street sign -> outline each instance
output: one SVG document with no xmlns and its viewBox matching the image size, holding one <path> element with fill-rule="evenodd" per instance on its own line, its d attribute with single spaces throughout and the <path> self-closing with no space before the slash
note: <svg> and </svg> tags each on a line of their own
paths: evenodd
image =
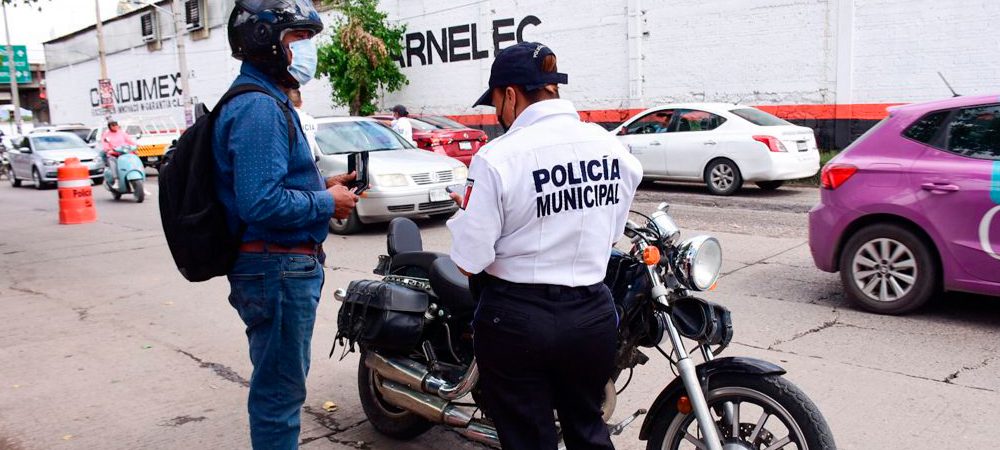
<svg viewBox="0 0 1000 450">
<path fill-rule="evenodd" d="M 114 105 L 113 90 L 112 85 L 110 79 L 99 79 L 99 91 L 100 95 L 101 107 L 105 109 L 111 109 Z"/>
<path fill-rule="evenodd" d="M 26 46 L 16 44 L 13 48 L 17 84 L 26 84 L 32 82 L 32 76 L 28 59 Z M 7 46 L 0 44 L 0 83 L 5 84 L 10 83 L 10 71 L 8 61 Z"/>
</svg>

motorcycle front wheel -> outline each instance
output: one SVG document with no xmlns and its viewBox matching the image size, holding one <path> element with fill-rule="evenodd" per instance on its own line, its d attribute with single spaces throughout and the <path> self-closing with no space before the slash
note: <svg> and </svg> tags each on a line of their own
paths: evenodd
<svg viewBox="0 0 1000 450">
<path fill-rule="evenodd" d="M 142 203 L 145 198 L 144 184 L 142 180 L 130 180 L 132 190 L 135 197 L 137 203 Z"/>
<path fill-rule="evenodd" d="M 418 436 L 429 430 L 434 424 L 418 415 L 390 404 L 383 399 L 378 387 L 379 379 L 378 375 L 364 364 L 367 354 L 367 350 L 363 350 L 360 356 L 358 372 L 358 383 L 360 401 L 364 412 L 372 426 L 381 433 L 389 437 L 400 440 L 409 440 Z"/>
<path fill-rule="evenodd" d="M 814 403 L 792 383 L 777 375 L 759 376 L 732 374 L 719 374 L 710 379 L 706 399 L 725 449 L 740 450 L 832 450 L 836 448 L 832 434 L 824 418 Z M 646 450 L 682 450 L 707 448 L 703 440 L 694 414 L 682 414 L 676 411 L 675 403 L 660 417 L 655 418 Z"/>
</svg>

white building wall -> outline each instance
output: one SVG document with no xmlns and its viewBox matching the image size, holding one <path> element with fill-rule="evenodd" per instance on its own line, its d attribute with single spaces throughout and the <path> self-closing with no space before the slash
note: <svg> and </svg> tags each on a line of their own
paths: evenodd
<svg viewBox="0 0 1000 450">
<path fill-rule="evenodd" d="M 523 39 L 547 43 L 558 54 L 560 70 L 569 74 L 570 82 L 561 93 L 583 110 L 628 110 L 671 101 L 737 101 L 754 105 L 815 105 L 909 102 L 943 97 L 949 95 L 935 73 L 942 70 L 959 92 L 968 94 L 1000 91 L 1000 34 L 995 31 L 1000 21 L 1000 0 L 945 2 L 938 0 L 676 0 L 668 2 L 660 0 L 489 0 L 475 3 L 455 0 L 382 0 L 381 5 L 393 21 L 407 25 L 408 34 L 421 34 L 422 58 L 404 54 L 403 70 L 410 83 L 402 91 L 386 95 L 380 103 L 387 108 L 400 102 L 416 112 L 456 115 L 492 113 L 488 108 L 469 108 L 486 87 L 494 52 L 494 23 L 499 24 L 500 48 L 511 45 L 519 24 L 523 24 Z M 49 104 L 54 122 L 96 122 L 90 96 L 98 77 L 95 39 L 92 31 L 47 44 Z M 126 83 L 176 73 L 177 64 L 171 25 L 161 17 L 162 49 L 151 51 L 139 39 L 138 14 L 106 24 L 109 72 L 114 83 Z M 225 26 L 232 0 L 208 0 L 211 29 L 207 38 L 188 42 L 192 96 L 212 106 L 238 72 L 239 62 L 230 58 Z M 302 89 L 307 111 L 316 116 L 347 113 L 331 105 L 329 84 L 319 79 Z M 443 62 L 435 50 L 427 51 L 427 33 L 440 41 L 452 31 L 454 53 L 461 61 Z M 170 115 L 182 119 L 179 107 L 128 114 Z M 813 112 L 791 112 L 792 117 L 821 120 L 837 118 L 809 116 Z M 472 56 L 472 25 L 479 56 Z M 328 26 L 334 23 L 332 12 L 323 16 Z"/>
</svg>

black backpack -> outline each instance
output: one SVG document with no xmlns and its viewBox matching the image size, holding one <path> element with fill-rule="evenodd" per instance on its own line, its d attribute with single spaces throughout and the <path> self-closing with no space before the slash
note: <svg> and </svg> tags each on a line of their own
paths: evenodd
<svg viewBox="0 0 1000 450">
<path fill-rule="evenodd" d="M 159 205 L 162 225 L 168 245 L 177 268 L 188 281 L 198 282 L 226 274 L 231 270 L 237 256 L 242 232 L 234 235 L 227 224 L 225 208 L 216 195 L 213 138 L 214 123 L 222 106 L 235 97 L 248 92 L 260 92 L 274 97 L 262 87 L 250 84 L 234 86 L 221 98 L 212 112 L 198 118 L 196 122 L 184 132 L 176 142 L 170 159 L 159 171 Z M 284 103 L 275 98 L 277 105 L 282 109 L 288 124 L 290 150 L 294 148 L 296 129 L 290 111 Z"/>
</svg>

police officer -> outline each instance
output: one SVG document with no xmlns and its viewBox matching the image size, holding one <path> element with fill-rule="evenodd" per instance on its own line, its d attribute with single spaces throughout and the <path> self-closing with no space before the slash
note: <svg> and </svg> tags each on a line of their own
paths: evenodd
<svg viewBox="0 0 1000 450">
<path fill-rule="evenodd" d="M 521 43 L 501 51 L 493 62 L 488 91 L 473 105 L 495 106 L 498 123 L 508 132 L 481 149 L 472 161 L 465 195 L 454 196 L 464 209 L 447 224 L 453 236 L 451 256 L 460 269 L 482 285 L 479 306 L 473 323 L 475 352 L 481 373 L 480 384 L 483 408 L 496 425 L 504 450 L 555 449 L 559 442 L 552 412 L 556 410 L 568 449 L 613 449 L 601 409 L 604 388 L 613 373 L 618 320 L 609 289 L 602 283 L 613 243 L 622 235 L 631 201 L 641 178 L 641 165 L 616 139 L 598 125 L 583 123 L 571 102 L 559 99 L 558 84 L 567 84 L 568 76 L 558 72 L 555 53 L 540 43 Z"/>
</svg>

